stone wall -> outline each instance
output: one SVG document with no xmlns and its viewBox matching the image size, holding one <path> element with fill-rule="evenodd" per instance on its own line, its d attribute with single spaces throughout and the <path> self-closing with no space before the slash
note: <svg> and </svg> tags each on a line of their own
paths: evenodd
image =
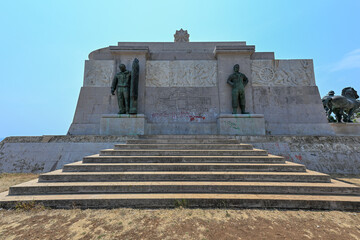
<svg viewBox="0 0 360 240">
<path fill-rule="evenodd" d="M 239 63 L 241 72 L 248 76 L 249 82 L 245 88 L 246 108 L 250 113 L 263 114 L 265 118 L 266 135 L 334 135 L 332 128 L 328 125 L 314 77 L 313 61 L 309 59 L 281 60 L 274 59 L 274 53 L 255 52 L 255 46 L 246 44 L 246 42 L 188 42 L 184 43 L 136 42 L 121 42 L 116 46 L 111 46 L 94 51 L 89 56 L 85 63 L 84 82 L 79 98 L 73 122 L 69 128 L 68 135 L 100 135 L 100 119 L 103 114 L 114 114 L 118 112 L 116 97 L 110 94 L 110 87 L 112 79 L 120 63 L 125 64 L 130 71 L 133 59 L 138 57 L 140 66 L 138 104 L 138 113 L 146 116 L 145 134 L 216 134 L 220 131 L 217 126 L 217 119 L 222 114 L 228 114 L 232 113 L 231 94 L 231 87 L 227 82 L 228 76 L 233 73 L 233 66 Z"/>
<path fill-rule="evenodd" d="M 134 139 L 139 138 L 136 136 L 120 137 L 114 136 L 42 136 L 38 137 L 9 137 L 3 140 L 0 144 L 0 172 L 29 172 L 40 173 L 62 168 L 64 164 L 82 160 L 84 156 L 96 154 L 102 149 L 111 148 L 118 143 L 125 143 L 127 139 Z M 244 143 L 249 143 L 254 145 L 254 147 L 267 150 L 272 154 L 285 156 L 286 160 L 304 164 L 308 169 L 328 173 L 353 174 L 360 174 L 360 137 L 340 136 L 317 136 L 313 137 L 309 136 L 236 136 Z"/>
</svg>

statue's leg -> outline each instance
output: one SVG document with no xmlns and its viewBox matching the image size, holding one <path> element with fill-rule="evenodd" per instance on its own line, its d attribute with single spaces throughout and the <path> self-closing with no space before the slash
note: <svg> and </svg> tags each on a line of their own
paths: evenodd
<svg viewBox="0 0 360 240">
<path fill-rule="evenodd" d="M 239 99 L 241 111 L 242 114 L 249 114 L 249 112 L 246 112 L 245 107 L 246 105 L 245 94 L 244 90 L 240 90 L 239 95 Z"/>
<path fill-rule="evenodd" d="M 117 92 L 118 94 L 118 102 L 119 110 L 118 114 L 125 114 L 124 99 L 123 88 L 121 87 L 119 87 Z"/>
<path fill-rule="evenodd" d="M 336 111 L 334 111 L 336 117 L 336 121 L 339 123 L 341 123 L 342 115 L 340 111 L 338 110 Z"/>
<path fill-rule="evenodd" d="M 237 89 L 233 89 L 232 92 L 232 106 L 233 110 L 232 114 L 236 114 L 237 113 L 238 103 L 238 99 L 239 95 Z"/>
<path fill-rule="evenodd" d="M 356 109 L 353 108 L 349 110 L 346 120 L 346 122 L 352 122 L 352 117 L 354 113 L 354 110 Z"/>
<path fill-rule="evenodd" d="M 129 89 L 130 88 L 126 87 L 124 89 L 124 96 L 125 110 L 126 114 L 129 114 Z"/>
</svg>

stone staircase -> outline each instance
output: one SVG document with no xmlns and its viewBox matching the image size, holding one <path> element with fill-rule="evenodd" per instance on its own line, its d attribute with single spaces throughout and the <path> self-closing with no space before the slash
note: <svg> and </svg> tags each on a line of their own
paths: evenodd
<svg viewBox="0 0 360 240">
<path fill-rule="evenodd" d="M 271 155 L 266 150 L 254 149 L 250 144 L 242 144 L 234 138 L 229 136 L 205 135 L 199 136 L 185 135 L 158 135 L 156 136 L 145 136 L 135 140 L 128 140 L 126 144 L 116 144 L 113 149 L 101 150 L 100 154 L 84 157 L 82 161 L 65 165 L 62 170 L 58 170 L 40 175 L 38 180 L 34 180 L 11 187 L 8 192 L 0 193 L 0 206 L 11 207 L 18 201 L 30 201 L 41 202 L 47 206 L 58 208 L 69 208 L 73 207 L 90 208 L 139 207 L 152 208 L 181 206 L 186 207 L 277 208 L 360 210 L 360 188 L 354 185 L 331 179 L 328 175 L 308 170 L 303 165 L 285 161 L 283 157 Z"/>
</svg>

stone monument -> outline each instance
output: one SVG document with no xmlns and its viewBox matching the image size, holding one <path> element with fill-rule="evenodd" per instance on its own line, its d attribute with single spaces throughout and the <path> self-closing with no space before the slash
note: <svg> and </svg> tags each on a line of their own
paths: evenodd
<svg viewBox="0 0 360 240">
<path fill-rule="evenodd" d="M 273 52 L 256 52 L 255 47 L 243 41 L 235 42 L 190 42 L 187 31 L 180 29 L 174 36 L 174 42 L 120 42 L 115 46 L 111 46 L 92 51 L 85 63 L 84 83 L 81 90 L 74 118 L 68 133 L 74 135 L 180 134 L 286 135 L 334 135 L 333 130 L 326 119 L 318 89 L 315 83 L 312 59 L 284 60 L 275 59 Z M 109 94 L 109 89 L 116 74 L 116 69 L 119 63 L 124 64 L 127 69 L 132 69 L 132 63 L 136 57 L 138 68 L 138 83 L 137 94 L 130 89 L 130 103 L 137 105 L 135 114 L 133 106 L 129 106 L 129 114 L 113 114 L 119 112 L 117 98 Z M 241 68 L 241 73 L 247 77 L 248 83 L 244 89 L 246 110 L 252 114 L 233 114 L 232 97 L 232 88 L 226 81 L 233 72 L 233 67 L 237 63 Z M 119 122 L 113 129 L 109 124 L 115 119 Z M 141 131 L 133 130 L 129 126 L 140 126 Z M 131 121 L 130 125 L 125 124 L 124 121 Z M 142 121 L 134 124 L 134 119 Z"/>
</svg>

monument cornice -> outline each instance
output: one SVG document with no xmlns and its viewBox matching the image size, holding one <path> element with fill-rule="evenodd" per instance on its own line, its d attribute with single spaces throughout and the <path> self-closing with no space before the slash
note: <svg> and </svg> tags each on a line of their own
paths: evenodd
<svg viewBox="0 0 360 240">
<path fill-rule="evenodd" d="M 222 54 L 245 54 L 250 55 L 255 52 L 255 47 L 254 45 L 238 46 L 224 46 L 218 45 L 220 46 L 216 46 L 213 52 L 214 56 L 217 57 L 217 55 Z"/>
<path fill-rule="evenodd" d="M 110 46 L 109 49 L 111 53 L 142 53 L 148 55 L 149 53 L 149 47 L 147 46 Z"/>
</svg>

